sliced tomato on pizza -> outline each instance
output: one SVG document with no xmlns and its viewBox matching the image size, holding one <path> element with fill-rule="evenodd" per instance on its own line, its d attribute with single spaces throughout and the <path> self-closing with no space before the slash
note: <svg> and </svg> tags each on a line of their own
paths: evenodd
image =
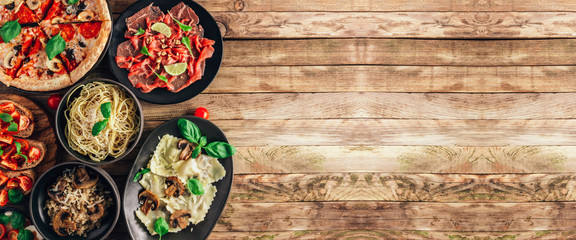
<svg viewBox="0 0 576 240">
<path fill-rule="evenodd" d="M 53 4 L 47 14 L 43 22 L 49 22 L 52 24 L 56 24 L 76 22 L 83 22 L 104 21 L 110 18 L 110 13 L 105 0 L 82 0 L 78 1 L 66 0 L 54 0 Z"/>
<path fill-rule="evenodd" d="M 5 43 L 0 39 L 0 59 L 2 66 L 0 69 L 0 80 L 9 87 L 12 80 L 16 75 L 18 71 L 26 60 L 29 53 L 34 43 L 36 36 L 43 33 L 40 27 L 23 27 L 21 33 L 17 37 L 6 43 Z"/>
<path fill-rule="evenodd" d="M 7 4 L 0 5 L 0 25 L 1 25 L 9 21 L 13 21 L 17 19 L 20 24 L 35 23 L 41 21 L 44 17 L 53 1 L 51 0 L 1 0 Z"/>
</svg>

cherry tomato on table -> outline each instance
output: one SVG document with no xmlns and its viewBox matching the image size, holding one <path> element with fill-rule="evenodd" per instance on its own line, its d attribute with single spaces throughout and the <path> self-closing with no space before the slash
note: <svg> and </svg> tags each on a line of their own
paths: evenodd
<svg viewBox="0 0 576 240">
<path fill-rule="evenodd" d="M 47 102 L 49 107 L 52 109 L 56 110 L 58 106 L 62 99 L 62 96 L 59 94 L 54 94 L 50 96 Z"/>
<path fill-rule="evenodd" d="M 202 107 L 200 107 L 195 110 L 193 115 L 201 118 L 208 119 L 209 117 L 209 113 L 207 109 Z"/>
<path fill-rule="evenodd" d="M 4 224 L 0 224 L 0 238 L 3 238 L 6 233 L 6 228 Z"/>
</svg>

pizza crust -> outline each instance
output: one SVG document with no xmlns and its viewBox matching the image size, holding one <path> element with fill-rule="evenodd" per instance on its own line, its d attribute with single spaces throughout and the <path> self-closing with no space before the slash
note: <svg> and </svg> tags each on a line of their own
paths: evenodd
<svg viewBox="0 0 576 240">
<path fill-rule="evenodd" d="M 12 77 L 10 75 L 6 74 L 6 70 L 2 67 L 0 67 L 0 82 L 1 82 L 7 86 L 9 87 L 12 80 Z"/>
<path fill-rule="evenodd" d="M 72 85 L 69 75 L 59 75 L 61 76 L 52 77 L 48 79 L 41 80 L 24 76 L 14 79 L 11 83 L 12 86 L 25 90 L 32 91 L 49 91 L 61 89 Z"/>
<path fill-rule="evenodd" d="M 91 70 L 98 61 L 104 50 L 108 42 L 109 37 L 110 37 L 112 21 L 103 21 L 100 31 L 94 42 L 94 48 L 89 51 L 86 56 L 75 69 L 70 72 L 70 76 L 72 83 L 76 82 L 84 76 L 87 72 Z"/>
<path fill-rule="evenodd" d="M 96 6 L 95 6 L 98 13 L 101 17 L 101 20 L 104 21 L 112 21 L 111 16 L 110 9 L 109 11 L 109 6 L 106 0 L 96 0 L 95 2 Z"/>
</svg>

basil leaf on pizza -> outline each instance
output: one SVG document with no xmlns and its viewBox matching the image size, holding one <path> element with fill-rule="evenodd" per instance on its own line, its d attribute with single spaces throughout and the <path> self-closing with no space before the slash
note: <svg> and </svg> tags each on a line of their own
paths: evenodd
<svg viewBox="0 0 576 240">
<path fill-rule="evenodd" d="M 14 21 L 7 22 L 5 25 L 0 28 L 0 36 L 3 40 L 4 42 L 8 42 L 15 38 L 16 37 L 21 33 L 21 26 L 18 22 L 18 20 L 14 20 Z"/>
<path fill-rule="evenodd" d="M 46 45 L 46 53 L 49 59 L 50 60 L 51 60 L 57 55 L 64 51 L 66 44 L 65 40 L 61 37 L 61 33 L 58 33 L 58 34 L 50 39 Z"/>
<path fill-rule="evenodd" d="M 79 2 L 79 0 L 68 0 L 68 4 L 71 4 L 69 5 L 75 4 Z"/>
</svg>

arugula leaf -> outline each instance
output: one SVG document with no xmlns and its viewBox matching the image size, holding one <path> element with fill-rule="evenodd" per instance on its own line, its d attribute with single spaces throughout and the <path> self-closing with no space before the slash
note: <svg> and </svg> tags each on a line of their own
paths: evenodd
<svg viewBox="0 0 576 240">
<path fill-rule="evenodd" d="M 3 40 L 6 43 L 10 41 L 16 37 L 21 33 L 21 26 L 18 22 L 18 18 L 17 20 L 11 21 L 4 24 L 0 29 L 0 36 Z"/>
<path fill-rule="evenodd" d="M 226 158 L 231 156 L 235 154 L 236 152 L 236 148 L 231 145 L 227 143 L 223 142 L 216 141 L 210 143 L 204 148 L 209 156 L 216 158 Z"/>
<path fill-rule="evenodd" d="M 187 37 L 183 37 L 181 40 L 181 41 L 188 49 L 191 54 L 193 54 L 192 50 L 191 49 L 191 43 L 189 38 Z"/>
<path fill-rule="evenodd" d="M 151 171 L 151 170 L 152 169 L 146 168 L 140 171 L 134 176 L 133 181 L 133 182 L 137 182 L 140 178 L 142 176 L 147 173 Z"/>
<path fill-rule="evenodd" d="M 141 28 L 137 29 L 139 30 L 134 34 L 136 36 L 141 35 L 145 33 L 145 30 Z"/>
<path fill-rule="evenodd" d="M 170 15 L 175 22 L 179 25 L 180 29 L 182 29 L 184 31 L 191 31 L 192 29 L 192 27 L 188 25 L 186 25 L 182 23 L 176 19 L 170 14 Z"/>
<path fill-rule="evenodd" d="M 154 226 L 154 231 L 159 234 L 159 239 L 161 239 L 161 237 L 167 233 L 168 233 L 169 227 L 168 223 L 167 222 L 164 218 L 160 218 L 156 220 Z"/>
<path fill-rule="evenodd" d="M 60 53 L 65 50 L 66 46 L 66 42 L 65 41 L 61 36 L 61 32 L 49 40 L 46 45 L 46 53 L 49 59 L 50 60 L 51 60 Z"/>
<path fill-rule="evenodd" d="M 147 47 L 146 46 L 142 46 L 142 47 L 140 52 L 145 55 L 150 56 L 150 54 Z"/>
<path fill-rule="evenodd" d="M 190 121 L 186 119 L 179 119 L 178 121 L 178 125 L 180 132 L 184 137 L 187 140 L 193 143 L 198 143 L 201 137 L 201 133 L 200 130 L 197 125 Z"/>
<path fill-rule="evenodd" d="M 94 125 L 92 129 L 92 135 L 94 136 L 98 136 L 99 133 L 103 130 L 104 130 L 107 125 L 108 121 L 108 119 L 105 119 L 100 121 L 95 124 Z"/>
<path fill-rule="evenodd" d="M 168 81 L 166 77 L 158 74 L 155 72 L 153 72 L 158 78 L 167 83 Z"/>
<path fill-rule="evenodd" d="M 193 194 L 196 195 L 200 195 L 204 194 L 205 190 L 204 191 L 203 184 L 197 179 L 189 179 L 187 182 L 187 186 L 189 191 Z"/>
<path fill-rule="evenodd" d="M 8 123 L 13 121 L 13 119 L 11 115 L 7 113 L 0 113 L 0 120 L 2 120 L 4 122 Z"/>
<path fill-rule="evenodd" d="M 111 102 L 106 102 L 102 104 L 101 103 L 100 109 L 102 114 L 105 118 L 109 118 L 111 114 L 112 109 L 111 108 Z"/>
</svg>

